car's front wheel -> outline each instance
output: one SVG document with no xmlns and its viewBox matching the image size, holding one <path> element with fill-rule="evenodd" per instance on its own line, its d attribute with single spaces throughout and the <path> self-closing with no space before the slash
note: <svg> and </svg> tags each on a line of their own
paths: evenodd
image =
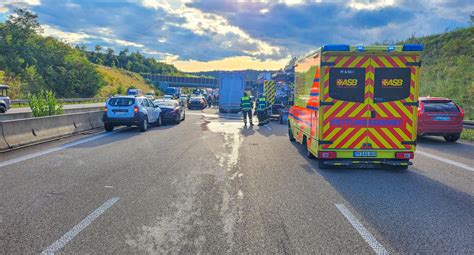
<svg viewBox="0 0 474 255">
<path fill-rule="evenodd" d="M 177 114 L 175 121 L 174 119 L 174 124 L 180 124 L 181 118 L 181 114 Z"/>
<path fill-rule="evenodd" d="M 156 122 L 156 126 L 158 126 L 158 127 L 162 125 L 162 116 L 160 115 L 157 120 Z"/>
<path fill-rule="evenodd" d="M 0 113 L 5 113 L 6 111 L 6 107 L 2 105 L 0 105 Z"/>
<path fill-rule="evenodd" d="M 146 132 L 148 128 L 148 120 L 146 116 L 143 119 L 143 120 L 139 126 L 140 131 L 142 132 Z"/>
</svg>

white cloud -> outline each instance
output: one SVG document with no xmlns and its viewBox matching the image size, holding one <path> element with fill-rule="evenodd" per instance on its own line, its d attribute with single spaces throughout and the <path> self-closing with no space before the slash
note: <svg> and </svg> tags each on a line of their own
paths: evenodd
<svg viewBox="0 0 474 255">
<path fill-rule="evenodd" d="M 230 24 L 228 20 L 222 16 L 217 14 L 205 13 L 198 9 L 189 7 L 185 4 L 192 2 L 188 0 L 176 1 L 152 0 L 142 0 L 141 2 L 143 6 L 148 8 L 163 9 L 168 13 L 176 17 L 182 18 L 186 21 L 183 23 L 173 23 L 173 25 L 187 29 L 198 35 L 204 35 L 212 37 L 212 43 L 225 46 L 226 47 L 230 46 L 234 43 L 225 38 L 230 38 L 229 34 L 237 35 L 239 43 L 245 43 L 249 45 L 253 45 L 253 49 L 248 49 L 243 52 L 255 57 L 257 56 L 262 57 L 264 56 L 269 57 L 281 54 L 282 49 L 271 45 L 261 40 L 253 38 L 247 33 L 238 27 Z M 287 1 L 290 2 L 301 2 L 299 1 Z"/>
<path fill-rule="evenodd" d="M 209 71 L 216 70 L 227 70 L 225 71 L 238 70 L 250 69 L 259 70 L 274 70 L 281 69 L 291 59 L 285 58 L 277 60 L 261 60 L 253 57 L 247 56 L 235 56 L 211 61 L 204 62 L 206 61 L 187 60 L 185 61 L 181 60 L 177 60 L 166 62 L 176 66 L 180 70 L 187 72 Z"/>
<path fill-rule="evenodd" d="M 66 32 L 59 29 L 55 27 L 47 25 L 42 25 L 44 35 L 49 36 L 51 36 L 59 39 L 67 43 L 72 44 L 78 44 L 83 43 L 87 41 L 86 39 L 92 37 L 87 34 L 82 32 L 75 33 L 73 32 Z"/>
<path fill-rule="evenodd" d="M 9 8 L 10 7 L 18 7 L 22 8 L 26 7 L 33 6 L 41 5 L 41 0 L 0 0 L 0 13 L 6 13 L 10 11 Z"/>
<path fill-rule="evenodd" d="M 395 0 L 350 0 L 348 4 L 351 8 L 358 10 L 373 10 L 387 7 L 394 6 L 395 4 Z"/>
<path fill-rule="evenodd" d="M 101 37 L 102 40 L 109 43 L 118 45 L 127 47 L 131 46 L 132 47 L 143 48 L 146 47 L 142 44 L 134 42 L 124 40 L 120 39 L 114 38 Z"/>
</svg>

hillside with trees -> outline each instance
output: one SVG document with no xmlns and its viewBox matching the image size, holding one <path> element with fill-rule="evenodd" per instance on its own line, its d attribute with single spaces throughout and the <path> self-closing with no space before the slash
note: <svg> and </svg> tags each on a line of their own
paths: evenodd
<svg viewBox="0 0 474 255">
<path fill-rule="evenodd" d="M 121 50 L 117 56 L 112 48 L 103 49 L 103 47 L 97 44 L 94 51 L 86 51 L 86 48 L 83 46 L 76 46 L 76 48 L 81 50 L 86 53 L 88 60 L 93 63 L 106 66 L 116 68 L 120 68 L 129 71 L 137 73 L 156 73 L 170 75 L 182 75 L 183 73 L 178 70 L 175 66 L 160 62 L 153 58 L 148 58 L 138 52 L 132 52 L 131 54 L 127 48 Z"/>
<path fill-rule="evenodd" d="M 5 23 L 0 23 L 0 69 L 2 72 L 2 82 L 12 86 L 12 96 L 24 96 L 29 92 L 34 92 L 43 89 L 54 91 L 58 97 L 94 97 L 103 84 L 103 79 L 83 53 L 51 37 L 44 37 L 40 35 L 41 28 L 36 15 L 24 9 L 16 9 L 15 15 L 11 15 Z"/>
<path fill-rule="evenodd" d="M 97 95 L 99 97 L 107 97 L 111 95 L 120 94 L 125 94 L 128 87 L 132 87 L 140 89 L 145 93 L 149 91 L 155 91 L 156 96 L 160 94 L 151 83 L 147 82 L 142 76 L 136 73 L 128 71 L 121 69 L 97 65 L 96 69 L 104 79 L 104 86 L 101 87 Z"/>
<path fill-rule="evenodd" d="M 420 95 L 425 95 L 446 97 L 456 100 L 466 112 L 466 119 L 474 119 L 474 25 L 467 28 L 462 28 L 449 32 L 435 35 L 417 38 L 413 37 L 403 43 L 419 43 L 424 45 L 425 49 L 422 55 L 422 65 L 420 91 Z"/>
<path fill-rule="evenodd" d="M 80 97 L 85 98 L 106 96 L 131 86 L 141 88 L 145 91 L 152 90 L 151 84 L 145 81 L 139 73 L 152 73 L 181 76 L 193 76 L 180 72 L 175 66 L 159 62 L 153 58 L 148 58 L 138 52 L 130 52 L 126 49 L 121 50 L 117 56 L 112 48 L 104 49 L 97 44 L 94 51 L 87 51 L 84 46 L 72 46 L 52 37 L 41 36 L 42 29 L 37 15 L 25 9 L 16 9 L 15 14 L 10 16 L 5 23 L 0 23 L 0 84 L 7 84 L 11 87 L 10 94 L 11 98 L 26 98 L 27 94 L 44 90 L 53 91 L 58 98 L 65 98 Z"/>
</svg>

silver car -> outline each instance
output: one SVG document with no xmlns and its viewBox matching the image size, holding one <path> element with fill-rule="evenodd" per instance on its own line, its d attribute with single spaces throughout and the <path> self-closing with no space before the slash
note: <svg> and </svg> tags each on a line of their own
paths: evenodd
<svg viewBox="0 0 474 255">
<path fill-rule="evenodd" d="M 8 96 L 8 89 L 10 88 L 9 86 L 0 84 L 0 113 L 5 113 L 9 108 L 10 110 L 10 99 Z"/>
<path fill-rule="evenodd" d="M 137 97 L 135 96 L 116 96 L 109 98 L 106 102 L 106 106 L 104 110 L 103 119 L 105 129 L 109 132 L 113 130 L 114 126 L 124 125 L 131 126 L 138 126 L 141 131 L 144 132 L 148 129 L 148 124 L 154 124 L 159 127 L 162 123 L 161 109 L 150 100 L 142 96 Z"/>
</svg>

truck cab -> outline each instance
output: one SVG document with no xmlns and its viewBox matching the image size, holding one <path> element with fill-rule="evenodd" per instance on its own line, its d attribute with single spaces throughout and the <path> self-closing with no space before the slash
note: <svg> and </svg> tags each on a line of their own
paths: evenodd
<svg viewBox="0 0 474 255">
<path fill-rule="evenodd" d="M 11 103 L 10 99 L 8 95 L 9 86 L 0 84 L 0 113 L 5 113 L 9 108 L 10 110 L 10 103 Z"/>
</svg>

